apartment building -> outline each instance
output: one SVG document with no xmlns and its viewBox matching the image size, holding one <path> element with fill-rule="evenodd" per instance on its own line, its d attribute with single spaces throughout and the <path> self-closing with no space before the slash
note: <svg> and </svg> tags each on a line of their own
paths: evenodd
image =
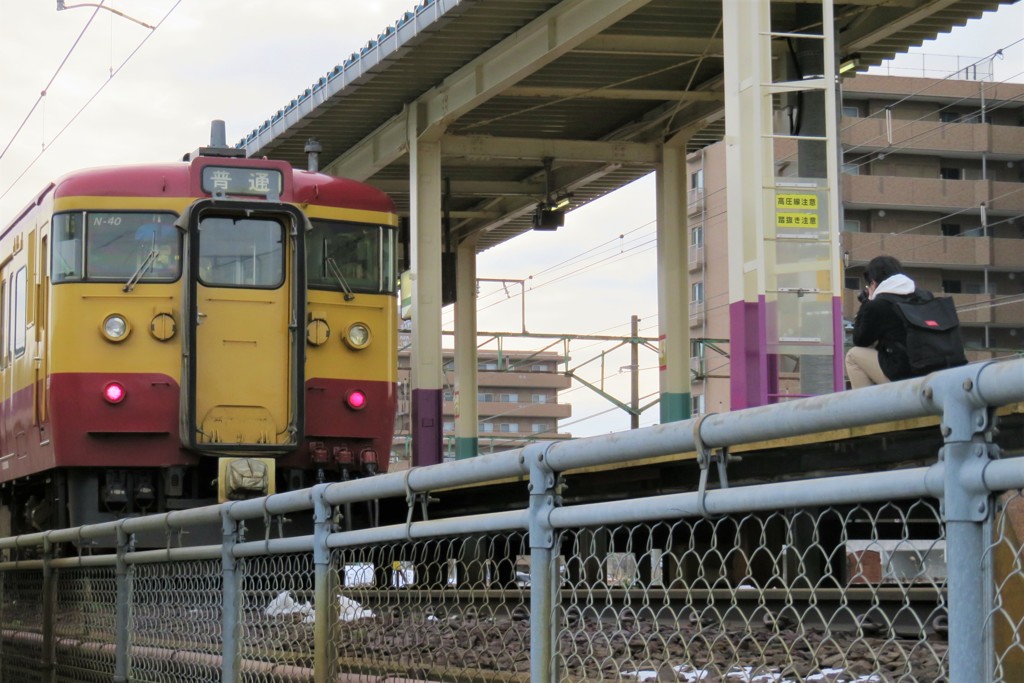
<svg viewBox="0 0 1024 683">
<path fill-rule="evenodd" d="M 482 350 L 478 352 L 478 386 L 477 393 L 479 448 L 480 454 L 518 448 L 533 441 L 571 438 L 571 433 L 558 432 L 558 420 L 571 417 L 571 405 L 559 402 L 559 392 L 570 387 L 571 379 L 560 372 L 559 364 L 565 361 L 559 354 L 551 352 L 507 351 L 498 352 Z M 400 344 L 399 361 L 399 403 L 396 422 L 395 452 L 399 460 L 407 455 L 411 420 L 410 381 L 410 355 L 406 344 Z M 443 429 L 445 458 L 454 457 L 456 401 L 454 390 L 454 353 L 450 350 L 443 350 L 445 381 L 443 391 Z M 465 401 L 466 397 L 461 395 L 458 401 Z"/>
<path fill-rule="evenodd" d="M 872 257 L 885 253 L 899 258 L 920 287 L 952 296 L 957 305 L 969 357 L 975 360 L 1019 354 L 1024 336 L 1024 84 L 958 79 L 938 79 L 861 75 L 842 81 L 842 116 L 840 127 L 843 162 L 840 184 L 842 201 L 841 252 L 844 266 L 843 318 L 849 321 L 856 315 L 863 268 Z M 720 143 L 689 156 L 690 310 L 694 412 L 724 411 L 730 409 L 728 343 L 729 334 L 725 172 L 725 145 Z M 780 363 L 780 387 L 788 391 L 784 368 Z"/>
</svg>

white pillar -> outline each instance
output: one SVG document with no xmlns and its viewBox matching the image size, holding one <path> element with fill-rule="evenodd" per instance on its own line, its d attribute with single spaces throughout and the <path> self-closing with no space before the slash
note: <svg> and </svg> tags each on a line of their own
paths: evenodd
<svg viewBox="0 0 1024 683">
<path fill-rule="evenodd" d="M 419 133 L 417 110 L 414 105 L 408 109 L 408 126 L 410 174 L 411 260 L 413 289 L 412 306 L 412 352 L 411 359 L 413 466 L 436 464 L 442 461 L 443 407 L 442 383 L 441 264 L 442 242 L 441 164 L 440 141 L 424 139 Z"/>
<path fill-rule="evenodd" d="M 690 288 L 688 273 L 687 180 L 684 140 L 667 143 L 662 147 L 662 161 L 657 170 L 657 247 L 658 269 L 660 423 L 689 419 L 691 412 L 689 309 Z"/>
<path fill-rule="evenodd" d="M 461 242 L 457 248 L 455 322 L 455 402 L 456 410 L 455 433 L 455 452 L 457 460 L 478 455 L 478 382 L 477 335 L 476 238 L 472 237 Z"/>
</svg>

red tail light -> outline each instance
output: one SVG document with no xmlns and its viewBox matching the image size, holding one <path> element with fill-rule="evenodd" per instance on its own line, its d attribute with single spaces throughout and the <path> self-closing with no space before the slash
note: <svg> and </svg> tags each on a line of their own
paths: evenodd
<svg viewBox="0 0 1024 683">
<path fill-rule="evenodd" d="M 346 398 L 347 403 L 353 410 L 361 410 L 366 406 L 367 400 L 365 393 L 359 390 L 354 390 L 349 392 Z"/>
<path fill-rule="evenodd" d="M 103 388 L 103 397 L 108 403 L 115 404 L 122 402 L 124 400 L 126 393 L 123 385 L 117 382 L 110 382 Z"/>
</svg>

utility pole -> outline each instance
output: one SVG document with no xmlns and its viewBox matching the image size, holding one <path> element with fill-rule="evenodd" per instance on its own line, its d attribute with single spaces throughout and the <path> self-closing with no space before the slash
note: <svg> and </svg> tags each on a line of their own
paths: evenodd
<svg viewBox="0 0 1024 683">
<path fill-rule="evenodd" d="M 638 429 L 640 420 L 639 401 L 639 318 L 635 315 L 631 315 L 631 337 L 630 341 L 631 349 L 631 359 L 630 363 L 631 377 L 631 429 Z"/>
</svg>

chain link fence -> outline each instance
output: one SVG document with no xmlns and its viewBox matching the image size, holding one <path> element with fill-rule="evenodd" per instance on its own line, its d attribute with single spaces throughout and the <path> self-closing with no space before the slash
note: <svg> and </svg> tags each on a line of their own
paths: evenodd
<svg viewBox="0 0 1024 683">
<path fill-rule="evenodd" d="M 1024 398 L 1024 362 L 1011 363 L 958 370 L 915 381 L 592 439 L 530 446 L 526 449 L 218 506 L 0 540 L 0 682 L 53 681 L 318 682 L 401 681 L 691 681 L 701 683 L 983 683 L 1019 680 L 1024 667 L 1024 560 L 1024 459 L 1007 457 L 997 447 L 993 406 Z M 731 444 L 836 428 L 858 415 L 859 423 L 940 412 L 946 444 L 931 466 L 729 487 L 726 475 Z M 691 490 L 642 498 L 563 503 L 561 473 L 580 467 L 618 465 L 659 454 L 696 451 L 700 475 Z M 430 519 L 427 492 L 515 478 L 524 482 L 522 507 L 501 512 Z M 409 506 L 407 522 L 362 529 L 340 523 L 354 503 L 404 498 Z M 222 544 L 179 548 L 183 529 L 220 529 Z M 115 538 L 116 555 L 85 555 L 90 538 Z M 133 538 L 165 532 L 167 548 L 135 549 Z M 284 537 L 285 521 L 309 518 L 311 526 Z M 250 540 L 245 531 L 248 522 L 270 531 Z"/>
</svg>

